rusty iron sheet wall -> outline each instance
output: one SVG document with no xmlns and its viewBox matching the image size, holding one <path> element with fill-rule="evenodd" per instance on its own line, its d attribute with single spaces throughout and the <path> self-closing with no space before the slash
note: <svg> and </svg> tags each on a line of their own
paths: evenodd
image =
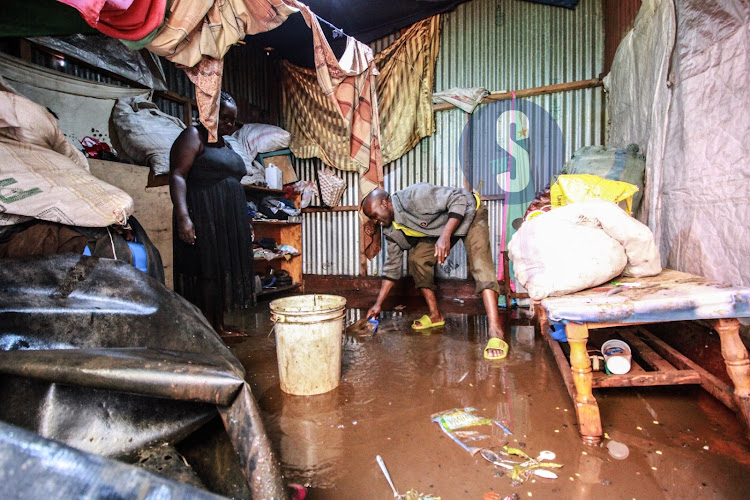
<svg viewBox="0 0 750 500">
<path fill-rule="evenodd" d="M 604 73 L 609 72 L 617 49 L 622 39 L 633 27 L 634 21 L 641 6 L 643 0 L 604 0 L 605 41 L 604 56 Z"/>
<path fill-rule="evenodd" d="M 436 69 L 435 91 L 457 87 L 483 86 L 491 91 L 523 89 L 595 78 L 603 71 L 604 36 L 602 0 L 582 0 L 576 9 L 571 10 L 515 0 L 473 0 L 442 16 L 441 44 Z M 449 186 L 463 186 L 465 178 L 459 157 L 460 138 L 469 115 L 457 109 L 435 112 L 437 132 L 401 158 L 384 167 L 386 190 L 393 191 L 422 181 Z M 337 275 L 359 275 L 359 248 L 358 217 L 355 212 L 305 214 L 303 228 L 304 272 L 309 274 Z M 528 98 L 531 102 L 545 109 L 561 127 L 564 142 L 553 146 L 561 149 L 562 157 L 567 160 L 577 148 L 587 145 L 604 144 L 604 91 L 599 87 Z M 466 278 L 467 270 L 463 245 L 458 244 L 451 254 L 448 265 L 437 268 L 438 277 Z M 501 216 L 500 202 L 489 200 L 488 205 L 493 246 L 496 260 Z M 295 160 L 301 179 L 314 181 L 314 170 L 321 165 L 318 159 Z M 339 172 L 350 186 L 341 205 L 356 205 L 358 201 L 356 175 Z M 368 274 L 377 275 L 383 264 L 384 257 L 382 253 L 367 265 Z M 394 35 L 372 43 L 373 50 L 382 50 L 396 39 Z"/>
</svg>

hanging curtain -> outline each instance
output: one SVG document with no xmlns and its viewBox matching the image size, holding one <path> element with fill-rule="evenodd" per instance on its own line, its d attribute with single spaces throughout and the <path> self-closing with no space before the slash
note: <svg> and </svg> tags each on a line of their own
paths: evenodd
<svg viewBox="0 0 750 500">
<path fill-rule="evenodd" d="M 434 71 L 439 45 L 439 14 L 414 24 L 395 42 L 385 50 L 375 55 L 374 59 L 380 74 L 377 79 L 377 96 L 381 119 L 382 151 L 383 163 L 387 164 L 399 158 L 418 144 L 421 139 L 434 133 L 435 129 L 431 98 L 434 78 Z M 325 164 L 347 171 L 362 171 L 363 165 L 350 157 L 350 143 L 345 120 L 340 117 L 335 105 L 326 95 L 318 84 L 316 70 L 302 68 L 283 61 L 282 66 L 282 104 L 285 128 L 291 133 L 290 149 L 299 158 L 319 157 Z"/>
</svg>

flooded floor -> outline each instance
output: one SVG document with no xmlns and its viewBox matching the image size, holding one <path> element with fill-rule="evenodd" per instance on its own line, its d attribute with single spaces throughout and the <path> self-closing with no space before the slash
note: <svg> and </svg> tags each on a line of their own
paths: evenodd
<svg viewBox="0 0 750 500">
<path fill-rule="evenodd" d="M 695 498 L 750 498 L 750 448 L 733 413 L 698 386 L 595 390 L 606 436 L 629 446 L 629 455 L 624 461 L 611 458 L 606 447 L 586 447 L 579 439 L 574 408 L 546 342 L 533 331 L 528 319 L 508 319 L 506 337 L 511 347 L 507 360 L 486 362 L 481 355 L 488 339 L 486 315 L 465 313 L 458 303 L 446 308 L 446 326 L 420 332 L 410 329 L 411 322 L 426 312 L 415 305 L 401 312 L 384 311 L 375 337 L 345 337 L 341 384 L 331 392 L 315 396 L 289 396 L 280 390 L 272 325 L 266 302 L 255 309 L 231 316 L 229 324 L 252 334 L 227 341 L 245 368 L 271 440 L 280 459 L 286 481 L 308 485 L 308 499 L 388 499 L 394 496 L 377 464 L 375 455 L 381 455 L 400 494 L 412 489 L 449 499 L 482 499 L 486 492 L 529 498 L 620 498 L 624 499 Z M 543 450 L 553 450 L 562 465 L 558 479 L 536 478 L 512 487 L 511 478 L 478 455 L 472 456 L 452 441 L 429 418 L 434 413 L 460 407 L 476 407 L 481 415 L 501 421 L 513 432 L 508 443 L 535 457 Z M 362 317 L 367 309 L 348 309 L 347 325 Z"/>
</svg>

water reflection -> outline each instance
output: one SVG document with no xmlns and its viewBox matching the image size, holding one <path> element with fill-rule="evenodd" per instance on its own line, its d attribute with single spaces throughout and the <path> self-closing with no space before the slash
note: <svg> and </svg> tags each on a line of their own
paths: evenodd
<svg viewBox="0 0 750 500">
<path fill-rule="evenodd" d="M 262 405 L 267 408 L 275 408 L 268 416 L 275 435 L 271 440 L 278 443 L 283 472 L 288 481 L 321 488 L 330 488 L 334 486 L 341 469 L 341 456 L 344 444 L 344 435 L 340 429 L 343 424 L 343 405 L 338 389 L 326 393 L 313 396 L 296 396 L 283 393 L 279 387 L 266 392 Z"/>
</svg>

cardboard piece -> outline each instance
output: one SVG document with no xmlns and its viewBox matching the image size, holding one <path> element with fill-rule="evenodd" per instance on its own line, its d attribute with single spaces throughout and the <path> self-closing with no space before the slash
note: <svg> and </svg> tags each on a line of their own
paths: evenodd
<svg viewBox="0 0 750 500">
<path fill-rule="evenodd" d="M 287 154 L 281 154 L 283 155 L 263 157 L 263 161 L 265 168 L 272 163 L 276 165 L 282 172 L 282 181 L 284 185 L 297 182 L 298 178 L 291 161 L 291 155 Z"/>
</svg>

